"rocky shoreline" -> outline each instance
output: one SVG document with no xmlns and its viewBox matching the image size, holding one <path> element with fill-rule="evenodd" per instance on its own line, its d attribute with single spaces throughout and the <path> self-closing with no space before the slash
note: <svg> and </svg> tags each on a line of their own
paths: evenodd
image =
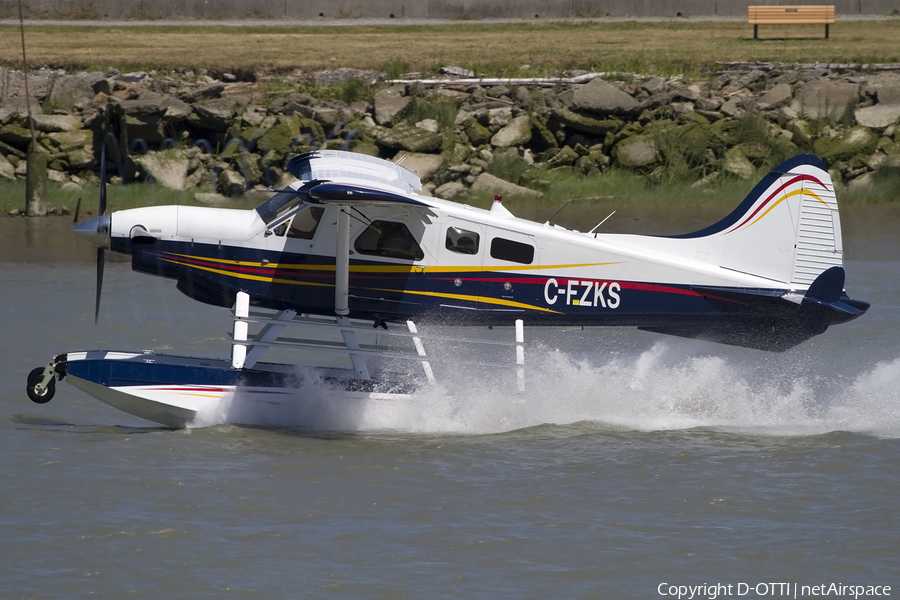
<svg viewBox="0 0 900 600">
<path fill-rule="evenodd" d="M 836 184 L 858 189 L 871 185 L 880 172 L 900 172 L 900 72 L 896 69 L 851 69 L 844 65 L 728 65 L 704 81 L 691 83 L 675 78 L 569 73 L 551 80 L 473 81 L 465 70 L 449 68 L 439 80 L 391 82 L 384 73 L 348 69 L 290 74 L 213 72 L 119 73 L 115 71 L 71 74 L 56 70 L 38 70 L 28 77 L 39 150 L 47 155 L 50 180 L 72 188 L 98 179 L 100 148 L 106 142 L 111 175 L 126 182 L 151 180 L 176 190 L 193 190 L 198 201 L 212 202 L 285 183 L 284 166 L 290 155 L 317 148 L 347 149 L 397 160 L 420 176 L 426 193 L 452 199 L 474 192 L 539 197 L 547 187 L 546 174 L 555 170 L 592 178 L 614 168 L 638 173 L 657 183 L 686 182 L 703 187 L 722 177 L 750 179 L 795 153 L 813 152 L 826 162 Z M 0 180 L 24 179 L 30 135 L 22 72 L 0 69 Z"/>
</svg>

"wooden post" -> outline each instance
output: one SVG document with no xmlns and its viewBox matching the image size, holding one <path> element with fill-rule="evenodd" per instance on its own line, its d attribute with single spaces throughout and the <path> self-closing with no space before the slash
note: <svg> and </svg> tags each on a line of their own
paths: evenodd
<svg viewBox="0 0 900 600">
<path fill-rule="evenodd" d="M 47 154 L 38 149 L 36 143 L 32 142 L 29 146 L 26 161 L 26 205 L 25 214 L 30 217 L 39 216 L 46 216 L 47 212 L 46 205 L 46 184 L 48 175 L 47 164 Z"/>
<path fill-rule="evenodd" d="M 28 70 L 24 32 L 24 22 L 21 0 L 18 3 L 23 62 L 23 68 L 26 102 L 26 107 L 31 134 L 31 140 L 26 160 L 26 203 L 25 212 L 26 216 L 44 216 L 48 213 L 45 204 L 46 194 L 47 168 L 47 155 L 38 149 L 33 116 L 31 110 L 31 101 L 28 83 L 29 74 Z"/>
</svg>

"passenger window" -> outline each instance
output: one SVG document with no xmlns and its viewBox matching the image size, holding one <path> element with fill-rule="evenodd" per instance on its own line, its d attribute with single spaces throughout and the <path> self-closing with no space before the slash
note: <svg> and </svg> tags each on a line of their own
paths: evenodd
<svg viewBox="0 0 900 600">
<path fill-rule="evenodd" d="M 528 244 L 518 242 L 501 238 L 494 238 L 491 243 L 490 254 L 492 258 L 525 264 L 531 264 L 534 257 L 534 247 Z"/>
<path fill-rule="evenodd" d="M 361 254 L 410 260 L 420 260 L 424 258 L 424 253 L 406 225 L 402 223 L 383 221 L 378 220 L 371 223 L 363 233 L 358 236 L 354 245 L 355 250 Z"/>
<path fill-rule="evenodd" d="M 325 209 L 321 207 L 309 207 L 296 215 L 293 219 L 288 233 L 288 237 L 309 240 L 313 239 L 315 232 L 322 217 Z"/>
<path fill-rule="evenodd" d="M 473 255 L 478 253 L 480 237 L 478 233 L 455 227 L 451 227 L 447 229 L 445 247 L 449 250 L 456 253 Z"/>
</svg>

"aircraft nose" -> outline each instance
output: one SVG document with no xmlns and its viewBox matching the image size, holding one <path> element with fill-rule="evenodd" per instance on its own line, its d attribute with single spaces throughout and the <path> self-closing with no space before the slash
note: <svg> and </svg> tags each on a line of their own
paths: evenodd
<svg viewBox="0 0 900 600">
<path fill-rule="evenodd" d="M 100 248 L 110 249 L 110 236 L 111 214 L 104 214 L 79 224 L 74 227 L 72 231 L 80 238 Z"/>
</svg>

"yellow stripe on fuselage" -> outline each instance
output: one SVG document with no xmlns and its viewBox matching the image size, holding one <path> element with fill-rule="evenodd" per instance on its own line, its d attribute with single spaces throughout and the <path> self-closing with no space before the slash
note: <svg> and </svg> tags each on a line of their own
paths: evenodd
<svg viewBox="0 0 900 600">
<path fill-rule="evenodd" d="M 241 279 L 264 282 L 325 287 L 334 287 L 330 284 L 284 279 L 272 276 L 256 275 L 245 273 L 241 273 L 228 270 L 204 266 L 176 260 L 163 258 L 164 261 L 204 271 L 236 278 Z M 245 263 L 245 266 L 252 265 L 260 265 L 260 263 Z M 235 263 L 231 261 L 217 261 L 220 262 L 229 262 Z"/>
<path fill-rule="evenodd" d="M 620 260 L 615 262 L 542 265 L 498 266 L 494 267 L 486 266 L 447 266 L 395 265 L 391 264 L 379 265 L 351 265 L 349 271 L 356 273 L 449 273 L 502 272 L 536 270 L 549 270 L 605 266 L 621 264 Z M 300 270 L 334 272 L 334 265 L 313 265 L 290 263 L 267 263 L 240 261 L 179 254 L 169 254 L 181 258 L 242 267 L 290 270 Z M 184 266 L 190 266 L 214 272 L 220 272 L 208 267 L 204 267 L 170 259 L 162 259 Z M 226 272 L 235 276 L 253 279 L 257 276 L 247 276 L 230 272 Z"/>
<path fill-rule="evenodd" d="M 501 299 L 478 296 L 474 296 L 458 294 L 447 294 L 434 292 L 420 291 L 404 290 L 405 294 L 417 295 L 458 300 L 468 301 L 487 304 L 534 310 L 558 314 L 563 314 L 558 311 L 532 305 Z M 377 289 L 376 291 L 397 291 L 395 290 Z"/>
</svg>

